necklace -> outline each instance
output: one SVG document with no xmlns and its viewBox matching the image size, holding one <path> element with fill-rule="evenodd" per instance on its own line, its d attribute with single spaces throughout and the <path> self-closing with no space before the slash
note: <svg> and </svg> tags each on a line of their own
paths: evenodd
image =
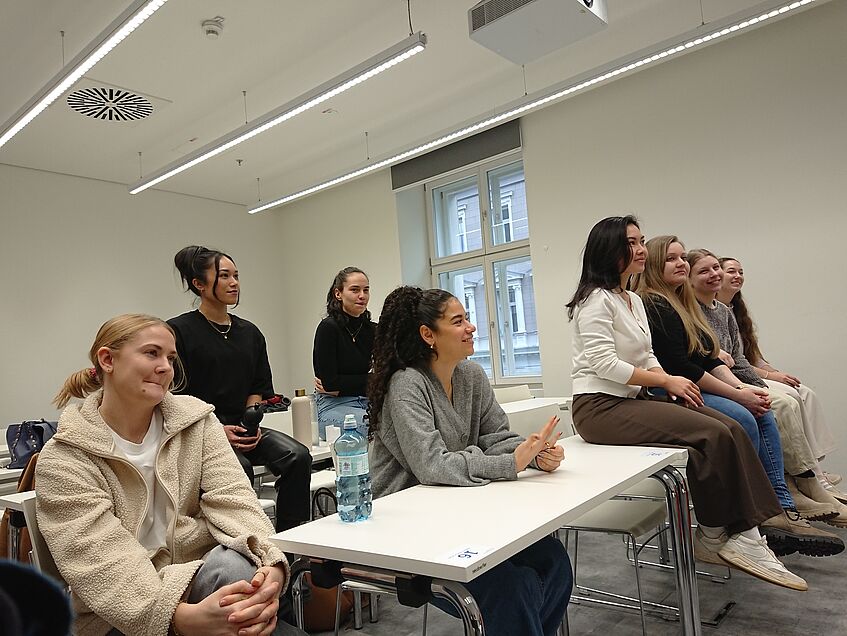
<svg viewBox="0 0 847 636">
<path fill-rule="evenodd" d="M 232 326 L 232 320 L 230 317 L 229 323 L 225 325 L 225 329 L 222 329 L 222 325 L 220 325 L 212 321 L 201 312 L 198 312 L 205 318 L 207 322 L 214 331 L 225 339 L 228 339 L 228 335 L 231 330 Z"/>
<path fill-rule="evenodd" d="M 351 337 L 354 344 L 355 342 L 356 344 L 356 338 L 359 334 L 364 326 L 364 322 L 361 322 L 358 328 L 355 333 L 351 332 L 349 328 L 345 325 L 345 329 Z"/>
</svg>

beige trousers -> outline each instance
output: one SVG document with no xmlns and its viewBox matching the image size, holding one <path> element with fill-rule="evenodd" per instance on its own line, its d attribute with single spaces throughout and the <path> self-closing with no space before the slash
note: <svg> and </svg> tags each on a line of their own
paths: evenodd
<svg viewBox="0 0 847 636">
<path fill-rule="evenodd" d="M 798 402 L 782 391 L 766 387 L 779 433 L 782 445 L 784 468 L 789 475 L 797 475 L 816 468 L 818 463 L 806 437 L 801 414 Z M 749 384 L 747 386 L 753 389 L 763 389 Z"/>
<path fill-rule="evenodd" d="M 812 389 L 802 384 L 797 390 L 788 385 L 770 380 L 764 380 L 768 387 L 787 394 L 799 403 L 805 436 L 815 458 L 819 460 L 834 451 L 836 447 L 835 439 L 827 423 L 822 406 L 818 397 Z"/>
</svg>

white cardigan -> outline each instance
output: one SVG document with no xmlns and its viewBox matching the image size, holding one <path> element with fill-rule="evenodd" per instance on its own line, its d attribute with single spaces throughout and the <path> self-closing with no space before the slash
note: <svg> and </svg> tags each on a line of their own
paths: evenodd
<svg viewBox="0 0 847 636">
<path fill-rule="evenodd" d="M 640 387 L 627 384 L 635 368 L 649 369 L 661 366 L 652 351 L 652 342 L 647 317 L 641 298 L 632 292 L 627 292 L 632 304 L 631 312 L 624 297 L 607 290 L 596 289 L 574 311 L 572 387 L 574 395 L 586 393 L 603 393 L 616 396 L 633 398 L 638 394 Z"/>
</svg>

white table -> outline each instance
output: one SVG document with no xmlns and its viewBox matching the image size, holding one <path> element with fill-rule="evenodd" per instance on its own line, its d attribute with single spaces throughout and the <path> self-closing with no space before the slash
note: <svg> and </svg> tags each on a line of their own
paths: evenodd
<svg viewBox="0 0 847 636">
<path fill-rule="evenodd" d="M 683 634 L 700 635 L 699 609 L 691 543 L 687 490 L 683 478 L 670 464 L 685 461 L 687 451 L 663 448 L 599 446 L 588 444 L 576 436 L 564 440 L 565 459 L 560 469 L 550 474 L 531 470 L 523 472 L 518 480 L 474 488 L 418 486 L 375 500 L 372 519 L 358 524 L 341 524 L 336 514 L 275 535 L 271 538 L 281 549 L 310 557 L 315 561 L 343 563 L 342 576 L 395 590 L 425 585 L 427 592 L 453 602 L 465 622 L 465 634 L 485 634 L 477 605 L 461 583 L 467 582 L 612 497 L 651 475 L 665 484 L 671 518 L 671 539 L 679 566 L 676 571 L 680 600 L 680 617 Z"/>
</svg>

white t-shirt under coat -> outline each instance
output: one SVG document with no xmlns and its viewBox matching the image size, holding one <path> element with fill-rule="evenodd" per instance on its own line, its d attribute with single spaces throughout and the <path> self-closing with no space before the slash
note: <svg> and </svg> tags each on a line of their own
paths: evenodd
<svg viewBox="0 0 847 636">
<path fill-rule="evenodd" d="M 123 438 L 113 430 L 111 431 L 117 451 L 125 456 L 127 460 L 137 468 L 143 477 L 147 491 L 147 506 L 146 515 L 142 520 L 137 536 L 140 543 L 153 554 L 161 548 L 167 548 L 168 515 L 170 506 L 169 498 L 156 476 L 155 463 L 163 439 L 163 420 L 161 412 L 155 408 L 147 433 L 139 445 Z"/>
</svg>

